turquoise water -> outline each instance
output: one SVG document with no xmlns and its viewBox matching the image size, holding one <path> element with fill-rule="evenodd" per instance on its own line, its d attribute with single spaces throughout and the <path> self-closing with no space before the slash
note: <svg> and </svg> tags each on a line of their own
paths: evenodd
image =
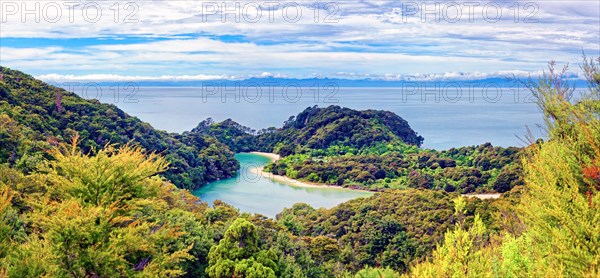
<svg viewBox="0 0 600 278">
<path fill-rule="evenodd" d="M 270 162 L 269 158 L 255 154 L 243 153 L 235 154 L 236 159 L 240 161 L 241 167 L 240 174 L 236 177 L 211 183 L 193 192 L 193 194 L 201 198 L 202 201 L 212 204 L 216 199 L 221 200 L 238 208 L 243 212 L 258 213 L 262 214 L 266 216 L 273 217 L 287 207 L 291 207 L 293 204 L 301 202 L 309 204 L 316 208 L 322 207 L 330 208 L 345 201 L 360 197 L 370 196 L 372 193 L 348 190 L 340 188 L 307 188 L 287 185 L 250 172 L 250 168 L 261 167 Z"/>
</svg>

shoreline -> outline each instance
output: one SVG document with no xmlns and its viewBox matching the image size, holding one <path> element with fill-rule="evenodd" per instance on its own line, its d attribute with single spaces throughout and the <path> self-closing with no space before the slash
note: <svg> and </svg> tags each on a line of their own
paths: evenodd
<svg viewBox="0 0 600 278">
<path fill-rule="evenodd" d="M 273 153 L 261 152 L 253 151 L 248 153 L 259 155 L 271 159 L 271 162 L 274 162 L 280 159 L 281 158 L 280 155 Z"/>
<path fill-rule="evenodd" d="M 284 176 L 274 174 L 269 172 L 265 172 L 262 167 L 254 167 L 247 170 L 252 173 L 269 179 L 272 181 L 276 181 L 282 183 L 286 185 L 295 187 L 312 188 L 329 188 L 339 190 L 344 190 L 360 192 L 374 194 L 378 192 L 368 190 L 348 188 L 339 186 L 317 183 L 307 182 L 294 179 Z M 257 152 L 250 152 L 250 153 L 262 156 L 271 159 L 271 162 L 274 162 L 280 159 L 279 155 L 273 153 Z"/>
<path fill-rule="evenodd" d="M 473 194 L 469 193 L 471 194 L 462 194 L 462 196 L 469 198 L 476 197 L 474 198 L 478 198 L 482 200 L 491 199 L 498 199 L 501 195 L 501 193 L 495 193 L 477 194 Z"/>
<path fill-rule="evenodd" d="M 248 170 L 252 173 L 264 177 L 268 178 L 273 181 L 277 181 L 286 185 L 291 186 L 301 187 L 308 188 L 330 188 L 342 190 L 348 190 L 374 194 L 378 191 L 373 191 L 361 189 L 346 188 L 344 187 L 320 183 L 315 183 L 302 181 L 264 171 L 263 168 L 265 167 L 256 167 Z M 501 195 L 500 193 L 478 194 L 460 194 L 464 197 L 470 198 L 474 197 L 482 200 L 491 199 L 498 199 Z M 281 159 L 280 155 L 272 153 L 260 152 L 250 152 L 248 153 L 259 155 L 271 159 L 271 163 Z"/>
</svg>

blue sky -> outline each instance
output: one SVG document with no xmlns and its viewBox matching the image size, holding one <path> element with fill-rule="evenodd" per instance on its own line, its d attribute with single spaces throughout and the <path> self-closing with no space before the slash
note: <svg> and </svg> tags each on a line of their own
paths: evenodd
<svg viewBox="0 0 600 278">
<path fill-rule="evenodd" d="M 2 1 L 0 13 L 0 64 L 27 72 L 47 81 L 90 80 L 110 81 L 129 80 L 187 80 L 241 79 L 267 76 L 301 78 L 324 77 L 356 79 L 367 78 L 386 80 L 401 80 L 409 77 L 427 79 L 480 79 L 499 76 L 539 74 L 549 60 L 571 64 L 572 73 L 578 75 L 582 51 L 591 56 L 600 55 L 600 1 L 594 1 L 504 1 L 430 2 L 373 0 L 329 2 L 305 1 L 136 1 L 83 1 L 72 7 L 60 1 Z M 32 9 L 39 3 L 39 23 L 33 14 L 23 14 L 23 8 Z M 225 9 L 230 10 L 227 16 L 220 13 Z M 96 11 L 103 14 L 96 19 Z"/>
</svg>

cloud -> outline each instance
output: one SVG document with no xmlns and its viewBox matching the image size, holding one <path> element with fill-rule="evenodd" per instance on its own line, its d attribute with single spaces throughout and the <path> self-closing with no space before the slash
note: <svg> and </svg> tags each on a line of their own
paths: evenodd
<svg viewBox="0 0 600 278">
<path fill-rule="evenodd" d="M 450 22 L 447 17 L 453 13 L 446 2 L 426 2 L 365 0 L 333 2 L 326 7 L 323 2 L 317 7 L 314 2 L 299 2 L 300 6 L 288 6 L 288 11 L 301 11 L 302 16 L 295 23 L 284 16 L 284 6 L 293 2 L 281 2 L 272 11 L 262 2 L 240 1 L 240 14 L 225 17 L 207 10 L 207 2 L 181 1 L 142 1 L 126 8 L 127 2 L 118 2 L 120 13 L 115 19 L 113 2 L 97 2 L 104 15 L 96 23 L 83 16 L 84 3 L 76 7 L 72 23 L 64 10 L 60 21 L 50 24 L 44 16 L 39 24 L 30 19 L 23 22 L 20 14 L 5 16 L 0 36 L 3 40 L 0 55 L 2 65 L 13 67 L 40 75 L 54 74 L 73 75 L 112 74 L 123 76 L 187 76 L 248 76 L 264 72 L 293 76 L 307 76 L 316 72 L 321 75 L 332 76 L 339 72 L 353 72 L 360 75 L 414 75 L 418 72 L 495 72 L 519 70 L 527 72 L 542 69 L 550 58 L 560 63 L 579 62 L 582 50 L 591 55 L 596 55 L 600 38 L 599 3 L 594 1 L 550 2 L 494 2 L 486 1 L 473 8 L 471 22 L 461 1 L 462 13 L 458 22 Z M 499 6 L 502 17 L 492 22 L 484 15 L 486 4 Z M 250 22 L 249 15 L 257 10 L 243 8 L 254 7 L 260 3 L 263 17 L 257 22 Z M 418 10 L 407 15 L 406 7 L 413 4 L 427 11 L 433 11 L 440 22 L 434 21 L 434 15 Z M 129 14 L 133 22 L 124 22 Z M 41 2 L 41 7 L 53 2 Z M 227 5 L 236 5 L 232 0 Z"/>
<path fill-rule="evenodd" d="M 157 76 L 127 76 L 112 74 L 100 74 L 78 75 L 47 74 L 35 77 L 39 79 L 48 82 L 59 82 L 82 81 L 158 81 L 195 81 L 218 80 L 238 80 L 239 78 L 234 76 L 216 75 L 193 75 L 171 76 L 167 75 Z"/>
<path fill-rule="evenodd" d="M 34 47 L 28 48 L 20 48 L 4 47 L 0 47 L 0 54 L 3 62 L 10 61 L 26 60 L 35 59 L 39 59 L 47 56 L 53 53 L 59 53 L 62 49 L 58 47 L 32 48 Z"/>
<path fill-rule="evenodd" d="M 251 75 L 188 75 L 174 76 L 170 75 L 152 76 L 140 76 L 105 74 L 73 75 L 52 74 L 48 74 L 36 76 L 38 79 L 49 82 L 109 82 L 113 81 L 118 82 L 128 81 L 135 82 L 151 81 L 166 82 L 191 81 L 211 81 L 226 80 L 235 81 L 246 80 L 252 78 L 293 78 L 300 79 L 325 78 L 334 78 L 350 80 L 400 81 L 465 81 L 472 81 L 489 79 L 494 78 L 523 78 L 534 77 L 542 75 L 544 71 L 532 71 L 512 70 L 510 71 L 484 72 L 456 72 L 434 73 L 422 74 L 418 73 L 409 75 L 396 73 L 388 73 L 379 75 L 371 74 L 365 74 L 350 72 L 339 72 L 324 76 L 320 74 L 316 74 L 300 76 L 291 76 L 286 74 L 272 73 L 267 72 Z M 581 78 L 576 72 L 570 72 L 566 75 L 571 78 Z"/>
</svg>

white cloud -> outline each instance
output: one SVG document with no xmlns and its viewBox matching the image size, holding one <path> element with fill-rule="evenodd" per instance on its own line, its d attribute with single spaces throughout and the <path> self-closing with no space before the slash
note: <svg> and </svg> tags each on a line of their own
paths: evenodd
<svg viewBox="0 0 600 278">
<path fill-rule="evenodd" d="M 53 53 L 57 53 L 62 49 L 58 47 L 31 48 L 20 48 L 4 47 L 0 47 L 0 53 L 2 62 L 11 61 L 25 60 L 34 59 L 41 59 Z"/>
<path fill-rule="evenodd" d="M 234 76 L 216 75 L 193 75 L 171 76 L 167 75 L 159 76 L 127 76 L 111 74 L 100 74 L 78 75 L 47 74 L 35 77 L 43 81 L 52 82 L 85 81 L 194 81 L 217 80 L 236 80 L 240 78 Z"/>
<path fill-rule="evenodd" d="M 320 74 L 315 74 L 300 76 L 292 76 L 285 74 L 273 73 L 265 72 L 253 75 L 188 75 L 174 76 L 170 75 L 154 76 L 135 76 L 107 74 L 72 75 L 52 74 L 48 74 L 36 76 L 38 79 L 49 82 L 68 82 L 83 81 L 92 82 L 115 81 L 163 81 L 167 82 L 188 81 L 245 80 L 252 78 L 265 78 L 269 77 L 282 78 L 296 78 L 305 79 L 326 77 L 353 80 L 361 80 L 365 79 L 383 81 L 462 81 L 483 80 L 491 78 L 510 78 L 514 77 L 521 78 L 534 77 L 542 75 L 544 71 L 506 70 L 508 71 L 486 72 L 447 72 L 443 73 L 415 74 L 408 75 L 397 73 L 388 73 L 379 75 L 371 74 L 365 74 L 350 72 L 339 72 L 324 76 Z M 573 77 L 579 77 L 577 73 L 570 72 L 566 75 Z"/>
<path fill-rule="evenodd" d="M 227 22 L 222 23 L 220 15 L 210 15 L 204 23 L 202 2 L 186 1 L 137 1 L 136 23 L 122 23 L 132 9 L 124 10 L 126 2 L 119 2 L 120 13 L 115 24 L 114 2 L 98 2 L 103 12 L 101 20 L 95 23 L 86 22 L 81 10 L 83 3 L 76 8 L 74 22 L 69 22 L 65 9 L 61 21 L 55 23 L 26 21 L 22 22 L 19 13 L 4 18 L 0 38 L 121 38 L 123 43 L 116 44 L 97 41 L 91 46 L 62 45 L 56 46 L 16 46 L 3 42 L 0 51 L 0 59 L 3 65 L 40 73 L 60 73 L 82 71 L 86 73 L 124 75 L 131 73 L 141 76 L 154 76 L 157 72 L 166 76 L 246 76 L 265 71 L 286 75 L 305 75 L 315 72 L 328 75 L 341 71 L 383 76 L 392 71 L 403 76 L 421 72 L 499 72 L 517 69 L 528 71 L 543 68 L 547 60 L 553 59 L 562 63 L 579 61 L 582 49 L 594 56 L 599 46 L 599 3 L 594 1 L 550 2 L 534 2 L 536 6 L 525 9 L 527 1 L 519 2 L 520 16 L 515 20 L 514 2 L 499 2 L 504 16 L 497 22 L 489 22 L 482 16 L 484 1 L 473 10 L 473 23 L 464 14 L 459 22 L 453 23 L 442 20 L 438 23 L 428 20 L 424 23 L 419 13 L 403 19 L 400 10 L 408 2 L 394 1 L 365 0 L 337 2 L 336 23 L 323 23 L 329 10 L 317 10 L 318 19 L 312 6 L 316 2 L 302 2 L 302 18 L 296 23 L 285 22 L 280 9 L 286 2 L 281 2 L 271 22 L 265 9 L 262 18 L 258 23 L 249 22 L 242 17 L 239 23 L 233 22 L 233 16 L 227 17 Z M 161 41 L 132 43 L 129 36 L 160 37 Z M 524 17 L 535 10 L 534 18 L 539 23 L 524 23 Z M 220 36 L 236 36 L 240 41 L 230 41 Z M 428 2 L 428 9 L 435 8 L 434 3 Z M 253 1 L 241 1 L 241 7 Z M 51 2 L 38 2 L 43 6 Z"/>
</svg>

